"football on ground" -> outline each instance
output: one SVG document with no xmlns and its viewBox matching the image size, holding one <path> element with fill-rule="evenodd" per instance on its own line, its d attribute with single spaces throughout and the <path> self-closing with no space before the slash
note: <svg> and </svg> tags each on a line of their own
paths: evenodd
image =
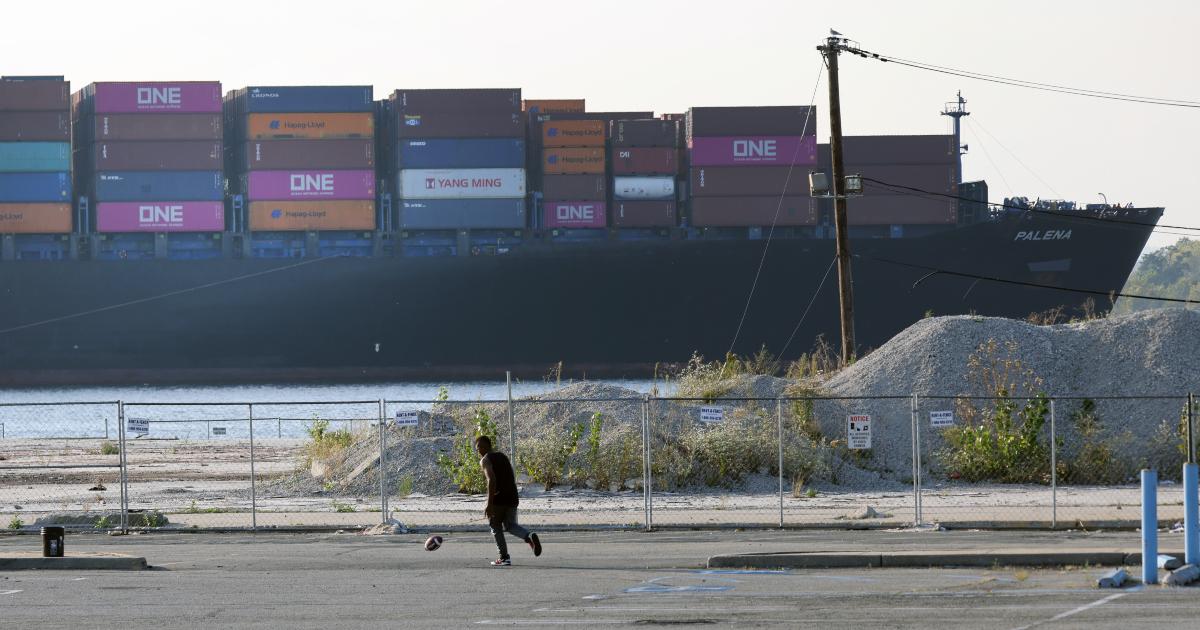
<svg viewBox="0 0 1200 630">
<path fill-rule="evenodd" d="M 443 542 L 443 537 L 435 535 L 428 538 L 425 542 L 424 548 L 428 551 L 433 551 L 437 550 L 441 546 Z"/>
</svg>

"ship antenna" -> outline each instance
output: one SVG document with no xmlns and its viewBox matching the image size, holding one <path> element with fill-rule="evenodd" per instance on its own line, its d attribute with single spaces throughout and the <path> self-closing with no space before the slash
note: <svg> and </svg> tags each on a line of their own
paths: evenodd
<svg viewBox="0 0 1200 630">
<path fill-rule="evenodd" d="M 958 182 L 961 183 L 962 179 L 962 171 L 961 156 L 966 153 L 968 149 L 968 145 L 962 144 L 961 133 L 961 118 L 970 114 L 965 107 L 966 100 L 961 95 L 961 89 L 957 93 L 957 101 L 946 103 L 944 108 L 941 114 L 953 118 L 954 139 L 958 152 L 956 157 L 958 173 L 957 174 Z"/>
</svg>

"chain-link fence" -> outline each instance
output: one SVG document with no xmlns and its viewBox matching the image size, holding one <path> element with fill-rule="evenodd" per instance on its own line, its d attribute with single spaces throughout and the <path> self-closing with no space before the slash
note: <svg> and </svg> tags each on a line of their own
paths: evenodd
<svg viewBox="0 0 1200 630">
<path fill-rule="evenodd" d="M 0 524 L 16 530 L 52 523 L 81 528 L 362 528 L 393 519 L 412 529 L 476 529 L 485 527 L 486 484 L 473 440 L 483 434 L 511 458 L 520 487 L 522 522 L 543 528 L 766 527 L 1019 527 L 1042 528 L 1135 526 L 1140 514 L 1139 468 L 1159 470 L 1161 521 L 1182 520 L 1181 465 L 1195 454 L 1187 396 L 1123 397 L 947 397 L 904 395 L 855 398 L 820 396 L 769 398 L 619 396 L 560 399 L 549 395 L 522 399 L 179 403 L 116 402 L 0 405 Z"/>
</svg>

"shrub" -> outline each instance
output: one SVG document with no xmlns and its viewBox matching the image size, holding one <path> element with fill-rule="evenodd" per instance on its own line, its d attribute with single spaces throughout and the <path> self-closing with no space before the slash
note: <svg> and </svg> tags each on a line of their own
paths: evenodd
<svg viewBox="0 0 1200 630">
<path fill-rule="evenodd" d="M 1064 460 L 1059 469 L 1059 478 L 1063 483 L 1074 484 L 1113 484 L 1125 482 L 1131 476 L 1132 472 L 1128 465 L 1117 457 L 1110 441 L 1104 439 L 1102 435 L 1103 427 L 1092 399 L 1086 399 L 1081 402 L 1080 407 L 1070 414 L 1070 421 L 1081 441 L 1075 453 L 1064 453 Z M 1126 431 L 1126 439 L 1132 439 Z"/>
<path fill-rule="evenodd" d="M 554 433 L 536 440 L 521 450 L 520 463 L 532 481 L 540 483 L 548 490 L 561 483 L 566 475 L 568 461 L 577 450 L 579 441 L 585 430 L 584 424 L 576 424 L 567 434 Z"/>
<path fill-rule="evenodd" d="M 464 425 L 455 440 L 450 455 L 438 454 L 437 464 L 456 486 L 461 493 L 474 494 L 483 494 L 487 492 L 487 482 L 480 465 L 478 453 L 475 449 L 474 442 L 477 437 L 486 436 L 490 439 L 493 445 L 497 444 L 497 427 L 486 410 L 481 408 L 475 410 L 471 420 Z"/>
<path fill-rule="evenodd" d="M 99 529 L 107 529 L 112 527 L 111 518 L 106 515 L 96 519 L 94 523 L 94 528 Z"/>
<path fill-rule="evenodd" d="M 101 442 L 99 449 L 99 453 L 102 455 L 116 455 L 120 453 L 120 450 L 119 446 L 108 440 Z"/>
<path fill-rule="evenodd" d="M 315 461 L 327 462 L 339 458 L 354 441 L 354 435 L 347 429 L 329 430 L 330 424 L 328 420 L 317 419 L 306 429 L 311 441 L 303 447 L 306 457 L 306 466 Z"/>
<path fill-rule="evenodd" d="M 17 516 L 13 516 L 8 524 L 8 529 L 18 530 L 24 527 L 24 522 Z"/>
<path fill-rule="evenodd" d="M 413 493 L 414 481 L 412 474 L 404 474 L 398 483 L 397 488 L 397 494 L 401 497 L 407 497 Z"/>
</svg>

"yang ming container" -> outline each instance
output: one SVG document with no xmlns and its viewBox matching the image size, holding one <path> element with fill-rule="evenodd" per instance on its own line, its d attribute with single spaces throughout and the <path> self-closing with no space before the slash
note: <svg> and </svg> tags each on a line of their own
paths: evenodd
<svg viewBox="0 0 1200 630">
<path fill-rule="evenodd" d="M 294 138 L 305 139 L 368 138 L 374 136 L 374 114 L 369 112 L 356 113 L 257 113 L 246 116 L 244 137 L 253 140 Z"/>
<path fill-rule="evenodd" d="M 698 227 L 761 227 L 773 225 L 784 226 L 800 226 L 815 225 L 817 221 L 816 201 L 807 197 L 694 197 L 691 201 L 691 225 Z"/>
<path fill-rule="evenodd" d="M 95 207 L 97 231 L 107 233 L 140 232 L 218 232 L 224 230 L 224 204 L 219 201 L 148 201 L 144 202 L 98 202 Z"/>
<path fill-rule="evenodd" d="M 222 116 L 218 114 L 200 113 L 198 114 L 177 114 L 148 116 L 137 114 L 107 114 L 97 115 L 91 118 L 91 139 L 98 140 L 131 141 L 148 140 L 162 141 L 181 140 L 221 140 L 223 136 Z M 80 121 L 80 125 L 89 124 Z"/>
<path fill-rule="evenodd" d="M 238 114 L 257 113 L 328 112 L 374 112 L 373 86 L 251 86 L 233 92 Z"/>
<path fill-rule="evenodd" d="M 0 172 L 53 172 L 70 170 L 70 144 L 65 142 L 0 142 Z"/>
<path fill-rule="evenodd" d="M 5 112 L 0 114 L 0 142 L 14 141 L 33 142 L 69 142 L 71 137 L 71 124 L 69 112 Z"/>
<path fill-rule="evenodd" d="M 373 168 L 375 164 L 374 141 L 366 139 L 343 139 L 339 140 L 284 140 L 254 141 L 246 143 L 242 152 L 243 165 L 249 170 L 332 169 L 356 170 Z"/>
<path fill-rule="evenodd" d="M 809 166 L 817 164 L 817 145 L 815 136 L 728 136 L 724 137 L 693 137 L 690 153 L 691 166 L 777 166 L 800 165 Z"/>
<path fill-rule="evenodd" d="M 519 113 L 507 112 L 460 113 L 435 111 L 411 114 L 397 113 L 393 125 L 396 137 L 402 139 L 447 138 L 523 138 L 525 134 L 525 120 Z"/>
<path fill-rule="evenodd" d="M 84 101 L 88 102 L 87 113 L 220 113 L 222 109 L 221 87 L 219 82 L 107 82 L 90 84 L 84 88 Z"/>
<path fill-rule="evenodd" d="M 396 167 L 403 169 L 472 168 L 522 168 L 525 163 L 525 141 L 520 139 L 498 138 L 468 139 L 429 139 L 399 140 L 396 146 Z"/>
<path fill-rule="evenodd" d="M 649 176 L 639 177 L 619 176 L 613 178 L 613 187 L 612 192 L 614 199 L 629 200 L 673 200 L 675 196 L 675 178 L 670 176 Z"/>
<path fill-rule="evenodd" d="M 247 190 L 247 198 L 251 200 L 302 200 L 325 199 L 343 200 L 360 199 L 374 199 L 375 193 L 374 170 L 347 171 L 330 170 L 328 171 L 254 171 L 244 176 L 247 180 L 243 190 Z"/>
<path fill-rule="evenodd" d="M 70 174 L 66 172 L 56 173 L 0 173 L 0 203 L 9 202 L 27 203 L 34 202 L 58 202 L 71 201 L 71 181 Z"/>
<path fill-rule="evenodd" d="M 543 150 L 542 165 L 543 172 L 547 174 L 603 174 L 606 169 L 606 160 L 604 148 L 596 148 L 578 147 L 570 148 L 548 147 Z"/>
<path fill-rule="evenodd" d="M 671 147 L 615 147 L 611 150 L 612 162 L 612 172 L 617 175 L 672 175 L 678 171 L 679 164 L 678 160 L 679 154 L 678 149 Z"/>
<path fill-rule="evenodd" d="M 525 169 L 406 169 L 400 171 L 397 178 L 399 195 L 404 199 L 459 199 L 482 198 L 524 198 L 526 190 Z"/>
<path fill-rule="evenodd" d="M 94 179 L 95 201 L 155 201 L 167 199 L 177 201 L 221 201 L 224 194 L 224 182 L 220 171 L 132 171 L 99 173 Z"/>
<path fill-rule="evenodd" d="M 67 203 L 0 203 L 0 234 L 53 234 L 68 233 L 72 231 L 72 212 L 71 205 Z"/>
<path fill-rule="evenodd" d="M 607 191 L 606 177 L 600 173 L 593 175 L 547 175 L 542 178 L 542 188 L 543 198 L 547 201 L 567 201 L 581 199 L 605 199 Z"/>
<path fill-rule="evenodd" d="M 521 229 L 526 227 L 526 208 L 525 199 L 512 199 L 416 200 L 401 200 L 400 205 L 399 222 L 402 230 L 485 229 Z"/>
<path fill-rule="evenodd" d="M 695 107 L 688 110 L 686 133 L 689 143 L 694 137 L 709 136 L 755 135 L 766 136 L 816 136 L 817 109 L 801 106 L 761 106 L 757 107 Z"/>
<path fill-rule="evenodd" d="M 672 120 L 623 120 L 613 121 L 610 128 L 610 137 L 613 147 L 675 147 L 678 143 L 678 124 Z"/>
<path fill-rule="evenodd" d="M 695 167 L 690 170 L 690 180 L 689 193 L 693 196 L 731 196 L 808 195 L 808 175 L 810 167 L 791 167 L 787 166 L 773 167 L 762 166 L 753 168 L 739 167 Z"/>
<path fill-rule="evenodd" d="M 635 228 L 671 227 L 677 225 L 677 207 L 675 201 L 629 201 L 619 200 L 612 203 L 611 222 L 614 227 Z"/>
<path fill-rule="evenodd" d="M 363 200 L 328 200 L 326 201 L 253 201 L 248 204 L 249 223 L 251 231 L 368 230 L 374 230 L 376 223 L 375 202 Z"/>
<path fill-rule="evenodd" d="M 490 111 L 501 112 L 521 112 L 521 89 L 435 89 L 397 90 L 392 94 L 391 99 L 397 110 L 403 113 L 448 112 L 469 113 Z"/>
<path fill-rule="evenodd" d="M 547 228 L 602 228 L 607 226 L 607 209 L 604 201 L 550 201 L 543 203 L 543 226 Z"/>
<path fill-rule="evenodd" d="M 59 79 L 24 78 L 20 77 L 0 77 L 0 111 L 68 111 L 70 107 L 70 83 Z"/>
<path fill-rule="evenodd" d="M 222 145 L 220 141 L 174 141 L 152 142 L 97 142 L 92 145 L 91 151 L 92 163 L 96 170 L 115 171 L 217 170 L 222 168 Z"/>
</svg>

